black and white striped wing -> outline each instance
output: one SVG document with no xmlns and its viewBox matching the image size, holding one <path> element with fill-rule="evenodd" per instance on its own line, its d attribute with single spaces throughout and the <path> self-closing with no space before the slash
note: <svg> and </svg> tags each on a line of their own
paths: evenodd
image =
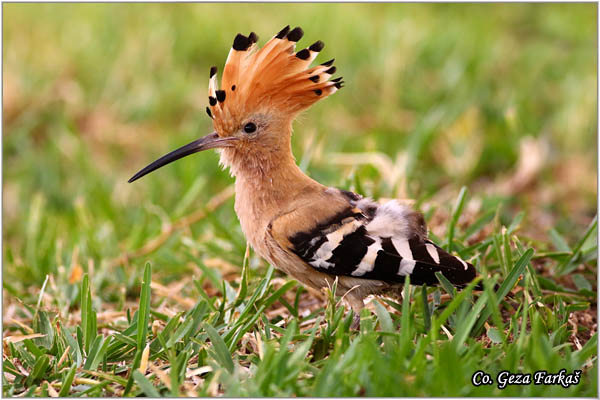
<svg viewBox="0 0 600 400">
<path fill-rule="evenodd" d="M 415 212 L 395 202 L 390 202 L 376 208 L 370 215 L 355 207 L 340 214 L 340 218 L 334 218 L 310 231 L 297 234 L 289 239 L 293 246 L 292 251 L 311 266 L 322 272 L 334 275 L 343 275 L 366 279 L 373 279 L 391 282 L 403 282 L 406 275 L 410 275 L 411 283 L 419 285 L 434 285 L 438 283 L 435 272 L 439 271 L 452 283 L 459 286 L 466 284 L 476 277 L 476 272 L 472 265 L 448 253 L 419 233 L 418 229 L 412 227 L 410 221 Z"/>
</svg>

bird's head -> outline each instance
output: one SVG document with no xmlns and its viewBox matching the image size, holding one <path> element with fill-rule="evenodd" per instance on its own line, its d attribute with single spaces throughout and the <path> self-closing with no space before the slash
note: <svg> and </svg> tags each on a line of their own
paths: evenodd
<svg viewBox="0 0 600 400">
<path fill-rule="evenodd" d="M 340 78 L 329 80 L 336 70 L 332 60 L 310 68 L 310 65 L 325 45 L 319 40 L 307 48 L 295 52 L 296 43 L 304 36 L 300 27 L 290 29 L 288 25 L 259 49 L 256 44 L 258 37 L 252 32 L 247 37 L 241 34 L 236 36 L 224 67 L 220 89 L 217 80 L 217 67 L 210 68 L 208 116 L 213 120 L 214 132 L 182 147 L 162 157 L 141 170 L 128 181 L 131 182 L 175 160 L 200 151 L 213 148 L 221 149 L 221 162 L 231 168 L 235 174 L 240 165 L 257 165 L 275 160 L 284 152 L 289 153 L 291 130 L 291 124 L 298 113 L 306 109 L 316 102 L 332 94 L 344 85 Z"/>
</svg>

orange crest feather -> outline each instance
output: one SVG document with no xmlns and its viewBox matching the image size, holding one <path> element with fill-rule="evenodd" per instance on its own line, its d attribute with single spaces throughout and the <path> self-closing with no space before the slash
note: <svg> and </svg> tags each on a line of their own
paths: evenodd
<svg viewBox="0 0 600 400">
<path fill-rule="evenodd" d="M 220 132 L 235 129 L 235 125 L 250 112 L 258 111 L 263 107 L 292 117 L 316 102 L 334 93 L 343 86 L 342 77 L 330 81 L 332 75 L 336 70 L 332 60 L 311 68 L 310 65 L 325 45 L 319 40 L 307 48 L 295 53 L 295 44 L 303 35 L 302 29 L 298 27 L 291 30 L 288 25 L 265 44 L 262 48 L 258 49 L 256 43 L 258 38 L 253 31 L 248 37 L 238 34 L 235 38 L 224 68 L 220 91 L 217 84 L 216 67 L 211 68 L 209 86 L 209 106 L 206 111 L 214 121 L 215 128 Z"/>
</svg>

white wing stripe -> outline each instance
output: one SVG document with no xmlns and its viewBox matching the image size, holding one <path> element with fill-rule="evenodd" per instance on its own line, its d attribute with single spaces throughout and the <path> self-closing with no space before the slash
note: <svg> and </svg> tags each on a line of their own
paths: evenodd
<svg viewBox="0 0 600 400">
<path fill-rule="evenodd" d="M 375 238 L 376 241 L 367 248 L 367 252 L 364 256 L 359 264 L 358 263 L 357 269 L 352 272 L 351 275 L 356 276 L 361 276 L 368 272 L 372 271 L 374 268 L 377 255 L 378 251 L 382 249 L 379 238 Z"/>
<path fill-rule="evenodd" d="M 464 267 L 465 270 L 469 269 L 468 268 L 468 266 L 464 260 L 463 260 L 459 257 L 454 257 L 457 259 L 461 262 Z"/>
<path fill-rule="evenodd" d="M 439 264 L 440 262 L 439 254 L 435 246 L 429 243 L 426 243 L 426 247 L 427 251 L 431 257 L 435 262 L 435 263 Z"/>
<path fill-rule="evenodd" d="M 339 246 L 345 235 L 353 232 L 361 225 L 359 221 L 354 220 L 345 224 L 338 229 L 326 236 L 327 240 L 317 250 L 310 264 L 319 268 L 323 268 L 327 269 L 334 264 L 325 261 L 328 260 L 333 256 L 333 250 Z"/>
<path fill-rule="evenodd" d="M 398 239 L 392 238 L 392 242 L 399 254 L 403 259 L 406 259 L 413 260 L 414 258 L 408 242 L 406 239 Z"/>
<path fill-rule="evenodd" d="M 402 259 L 400 263 L 400 266 L 397 275 L 402 275 L 404 276 L 412 274 L 414 268 L 416 264 L 416 261 L 408 259 Z"/>
<path fill-rule="evenodd" d="M 327 269 L 332 264 L 325 261 L 329 259 L 333 256 L 332 252 L 338 245 L 331 242 L 327 241 L 320 246 L 313 257 L 311 263 L 317 267 Z"/>
</svg>

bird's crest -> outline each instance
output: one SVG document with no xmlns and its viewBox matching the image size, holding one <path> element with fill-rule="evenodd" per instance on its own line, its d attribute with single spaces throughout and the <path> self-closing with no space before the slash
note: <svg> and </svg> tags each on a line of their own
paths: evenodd
<svg viewBox="0 0 600 400">
<path fill-rule="evenodd" d="M 319 100 L 329 96 L 342 87 L 344 82 L 340 78 L 329 80 L 336 70 L 333 64 L 334 59 L 311 68 L 310 65 L 324 46 L 323 42 L 317 41 L 307 48 L 295 52 L 296 43 L 303 37 L 303 30 L 298 27 L 291 29 L 288 25 L 259 49 L 256 43 L 259 37 L 252 31 L 247 37 L 239 33 L 235 38 L 224 67 L 220 90 L 217 81 L 217 67 L 212 67 L 210 71 L 208 115 L 212 118 L 217 131 L 228 130 L 235 127 L 227 125 L 234 124 L 249 112 L 259 111 L 263 107 L 286 115 L 293 116 Z"/>
</svg>

